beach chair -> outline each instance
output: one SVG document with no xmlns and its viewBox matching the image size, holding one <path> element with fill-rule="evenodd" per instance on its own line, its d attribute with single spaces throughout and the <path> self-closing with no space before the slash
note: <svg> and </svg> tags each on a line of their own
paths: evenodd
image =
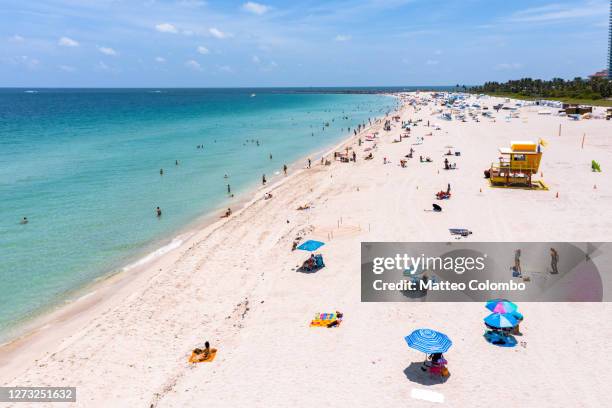
<svg viewBox="0 0 612 408">
<path fill-rule="evenodd" d="M 315 261 L 315 268 L 320 269 L 318 268 L 322 268 L 325 266 L 322 255 L 320 254 L 316 254 L 314 259 Z"/>
</svg>

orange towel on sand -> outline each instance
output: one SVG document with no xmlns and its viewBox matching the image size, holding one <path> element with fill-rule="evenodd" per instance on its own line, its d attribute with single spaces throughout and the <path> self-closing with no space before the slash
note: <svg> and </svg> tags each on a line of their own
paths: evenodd
<svg viewBox="0 0 612 408">
<path fill-rule="evenodd" d="M 210 362 L 211 362 L 215 359 L 217 350 L 213 348 L 214 349 L 210 349 L 210 354 L 209 352 L 208 358 L 202 358 L 205 356 L 202 354 L 197 354 L 193 351 L 189 359 L 190 364 L 191 363 Z"/>
</svg>

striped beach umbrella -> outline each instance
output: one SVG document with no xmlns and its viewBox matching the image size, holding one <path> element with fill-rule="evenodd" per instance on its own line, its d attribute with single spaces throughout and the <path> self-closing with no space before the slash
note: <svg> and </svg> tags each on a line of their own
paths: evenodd
<svg viewBox="0 0 612 408">
<path fill-rule="evenodd" d="M 409 347 L 410 347 L 427 354 L 446 352 L 452 345 L 452 341 L 444 334 L 430 329 L 425 328 L 421 329 L 418 329 L 414 331 L 409 335 L 405 337 L 405 340 Z"/>
<path fill-rule="evenodd" d="M 513 315 L 508 313 L 507 314 L 493 313 L 483 319 L 486 325 L 496 328 L 510 328 L 515 327 L 518 323 L 517 319 Z"/>
<path fill-rule="evenodd" d="M 486 302 L 486 308 L 495 313 L 501 313 L 501 314 L 514 312 L 518 309 L 517 305 L 510 301 L 505 299 L 493 299 Z"/>
</svg>

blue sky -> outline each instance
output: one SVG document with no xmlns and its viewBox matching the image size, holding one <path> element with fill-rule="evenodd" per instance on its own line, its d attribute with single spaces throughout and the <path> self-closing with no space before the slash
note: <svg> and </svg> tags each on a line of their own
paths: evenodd
<svg viewBox="0 0 612 408">
<path fill-rule="evenodd" d="M 70 0 L 24 1 L 0 0 L 0 86 L 37 87 L 144 87 L 275 86 L 346 86 L 478 84 L 488 80 L 507 80 L 526 76 L 543 78 L 584 76 L 604 68 L 606 62 L 609 0 L 540 1 L 536 0 L 381 0 L 301 1 L 259 0 L 255 2 L 224 0 Z"/>
</svg>

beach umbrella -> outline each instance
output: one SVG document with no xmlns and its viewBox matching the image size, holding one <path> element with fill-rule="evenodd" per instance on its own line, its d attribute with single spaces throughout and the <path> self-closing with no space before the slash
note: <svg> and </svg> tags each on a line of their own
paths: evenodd
<svg viewBox="0 0 612 408">
<path fill-rule="evenodd" d="M 515 327 L 518 323 L 517 319 L 513 315 L 509 314 L 492 313 L 484 319 L 485 324 L 491 327 L 496 328 L 510 328 Z"/>
<path fill-rule="evenodd" d="M 495 313 L 500 313 L 502 314 L 515 312 L 518 308 L 516 304 L 505 299 L 494 299 L 486 302 L 486 308 Z"/>
<path fill-rule="evenodd" d="M 312 252 L 315 251 L 322 246 L 325 245 L 323 242 L 312 240 L 308 240 L 303 243 L 296 248 L 298 249 Z"/>
<path fill-rule="evenodd" d="M 446 352 L 452 345 L 452 341 L 445 334 L 429 329 L 424 328 L 422 329 L 418 329 L 414 331 L 409 335 L 405 337 L 405 340 L 409 347 L 410 347 L 427 354 Z"/>
</svg>

